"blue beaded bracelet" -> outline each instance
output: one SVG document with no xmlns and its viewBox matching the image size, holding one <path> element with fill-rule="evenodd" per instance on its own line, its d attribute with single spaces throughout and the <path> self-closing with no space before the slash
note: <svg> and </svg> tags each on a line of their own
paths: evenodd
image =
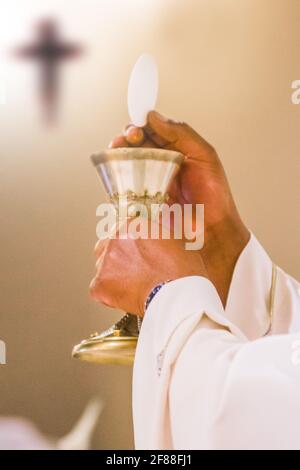
<svg viewBox="0 0 300 470">
<path fill-rule="evenodd" d="M 157 285 L 152 289 L 145 302 L 144 308 L 144 312 L 146 312 L 146 311 L 149 306 L 151 302 L 155 296 L 166 283 L 170 282 L 169 280 L 164 282 L 163 282 Z"/>
</svg>

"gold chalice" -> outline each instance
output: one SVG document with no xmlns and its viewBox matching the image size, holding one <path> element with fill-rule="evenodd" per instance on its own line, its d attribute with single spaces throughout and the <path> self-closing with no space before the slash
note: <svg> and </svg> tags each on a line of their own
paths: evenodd
<svg viewBox="0 0 300 470">
<path fill-rule="evenodd" d="M 145 207 L 149 211 L 158 215 L 160 206 L 167 201 L 168 197 L 167 191 L 169 186 L 179 169 L 184 157 L 181 153 L 164 149 L 140 148 L 118 148 L 103 151 L 91 157 L 111 202 L 115 209 L 117 214 L 124 210 L 124 204 L 126 204 L 126 213 L 129 218 L 140 214 L 141 207 Z M 88 362 L 129 365 L 133 364 L 137 341 L 142 319 L 127 312 L 119 321 L 101 334 L 95 333 L 74 347 L 72 356 Z M 157 208 L 154 212 L 153 207 Z"/>
</svg>

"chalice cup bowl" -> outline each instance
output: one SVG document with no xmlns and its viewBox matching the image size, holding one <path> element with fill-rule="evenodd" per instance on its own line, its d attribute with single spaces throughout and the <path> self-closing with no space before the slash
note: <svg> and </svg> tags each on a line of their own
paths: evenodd
<svg viewBox="0 0 300 470">
<path fill-rule="evenodd" d="M 142 207 L 147 209 L 147 214 L 158 216 L 160 207 L 168 201 L 168 188 L 176 175 L 184 158 L 181 153 L 165 149 L 147 148 L 118 148 L 103 151 L 91 157 L 106 191 L 120 221 L 120 212 L 127 217 L 134 217 L 140 214 Z M 73 357 L 90 362 L 104 364 L 113 364 L 132 365 L 134 360 L 135 352 L 142 319 L 127 312 L 119 321 L 100 334 L 95 333 L 73 348 Z"/>
</svg>

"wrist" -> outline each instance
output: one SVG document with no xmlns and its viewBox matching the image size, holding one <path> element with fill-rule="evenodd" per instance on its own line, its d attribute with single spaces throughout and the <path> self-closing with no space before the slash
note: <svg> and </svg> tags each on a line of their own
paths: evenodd
<svg viewBox="0 0 300 470">
<path fill-rule="evenodd" d="M 160 279 L 155 282 L 151 283 L 151 287 L 148 286 L 146 289 L 143 289 L 144 294 L 141 296 L 139 304 L 139 314 L 141 317 L 145 314 L 148 307 L 156 295 L 164 286 L 170 282 L 180 279 L 193 276 L 208 278 L 207 272 L 202 269 L 196 269 L 172 276 L 174 277 L 165 278 L 165 280 Z"/>
<path fill-rule="evenodd" d="M 206 233 L 204 249 L 212 255 L 216 256 L 221 252 L 226 252 L 229 257 L 236 256 L 237 253 L 240 253 L 247 244 L 250 238 L 250 232 L 239 217 L 238 215 L 224 218 L 222 221 L 207 229 Z"/>
<path fill-rule="evenodd" d="M 210 278 L 214 284 L 225 307 L 233 272 L 237 261 L 241 253 L 250 240 L 250 232 L 239 218 L 227 218 L 212 228 L 208 229 L 206 233 L 205 243 L 201 253 Z"/>
</svg>

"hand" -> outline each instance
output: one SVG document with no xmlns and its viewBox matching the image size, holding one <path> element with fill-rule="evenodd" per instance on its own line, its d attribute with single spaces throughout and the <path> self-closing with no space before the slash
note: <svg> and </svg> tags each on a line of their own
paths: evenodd
<svg viewBox="0 0 300 470">
<path fill-rule="evenodd" d="M 186 251 L 184 241 L 171 239 L 132 239 L 129 232 L 127 239 L 109 239 L 97 241 L 95 252 L 97 258 L 96 267 L 96 275 L 90 285 L 90 293 L 94 299 L 108 306 L 121 309 L 140 316 L 144 316 L 144 305 L 147 298 L 153 288 L 160 283 L 184 277 L 197 275 L 208 277 L 199 252 Z"/>
<path fill-rule="evenodd" d="M 250 237 L 249 232 L 243 223 L 238 212 L 221 162 L 214 148 L 185 123 L 167 119 L 155 111 L 151 111 L 148 116 L 148 122 L 144 129 L 137 128 L 131 125 L 127 126 L 123 135 L 116 138 L 110 144 L 111 148 L 126 146 L 161 147 L 182 152 L 186 158 L 177 177 L 169 191 L 171 202 L 188 203 L 203 203 L 205 207 L 205 239 L 204 246 L 201 252 L 209 277 L 215 285 L 225 306 L 233 270 L 236 262 L 241 252 L 248 242 Z"/>
</svg>

